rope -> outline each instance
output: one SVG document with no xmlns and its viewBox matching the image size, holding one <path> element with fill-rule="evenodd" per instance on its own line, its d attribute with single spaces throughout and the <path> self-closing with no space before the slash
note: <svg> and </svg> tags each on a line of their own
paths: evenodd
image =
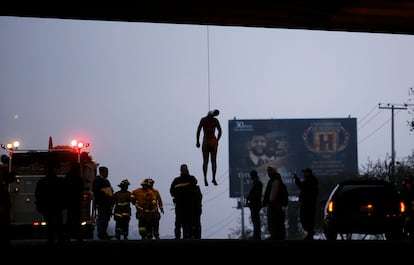
<svg viewBox="0 0 414 265">
<path fill-rule="evenodd" d="M 209 26 L 207 25 L 207 57 L 208 70 L 207 68 L 208 76 L 208 108 L 209 112 L 211 110 L 210 101 L 210 69 L 210 58 L 209 49 L 210 51 L 209 44 Z"/>
</svg>

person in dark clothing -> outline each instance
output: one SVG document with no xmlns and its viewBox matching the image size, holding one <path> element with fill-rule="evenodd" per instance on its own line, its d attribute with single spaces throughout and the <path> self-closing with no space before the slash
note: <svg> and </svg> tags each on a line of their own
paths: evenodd
<svg viewBox="0 0 414 265">
<path fill-rule="evenodd" d="M 406 211 L 404 225 L 404 233 L 407 239 L 414 240 L 414 196 L 413 179 L 410 178 L 405 180 L 403 184 L 403 188 L 401 192 L 401 196 L 403 201 L 405 205 Z"/>
<path fill-rule="evenodd" d="M 251 215 L 251 219 L 253 226 L 253 239 L 261 240 L 261 220 L 260 213 L 262 206 L 262 202 L 263 184 L 260 180 L 258 174 L 256 170 L 252 170 L 250 173 L 251 181 L 252 185 L 246 196 L 247 206 L 249 207 Z"/>
<path fill-rule="evenodd" d="M 270 234 L 270 240 L 285 240 L 286 236 L 285 217 L 286 217 L 285 208 L 283 204 L 282 193 L 281 191 L 283 183 L 281 176 L 277 171 L 276 168 L 270 166 L 267 168 L 267 172 L 269 179 L 266 186 L 263 201 L 263 206 L 266 207 L 267 214 L 268 230 Z"/>
<path fill-rule="evenodd" d="M 173 201 L 175 205 L 175 238 L 180 240 L 181 236 L 181 228 L 182 230 L 182 235 L 184 239 L 190 239 L 194 237 L 194 212 L 195 194 L 196 186 L 198 181 L 194 176 L 189 174 L 188 166 L 185 164 L 180 165 L 180 176 L 176 177 L 172 182 L 170 188 L 170 193 L 173 198 Z"/>
<path fill-rule="evenodd" d="M 82 222 L 81 217 L 82 206 L 83 192 L 83 182 L 80 169 L 80 164 L 74 161 L 71 166 L 70 170 L 64 179 L 65 185 L 64 185 L 66 193 L 65 195 L 67 211 L 66 226 L 66 236 L 68 240 L 72 239 L 76 239 L 78 244 L 79 243 L 83 242 L 83 239 L 81 223 Z"/>
<path fill-rule="evenodd" d="M 114 207 L 113 214 L 115 222 L 115 239 L 120 240 L 122 235 L 124 240 L 128 240 L 129 230 L 129 225 L 131 217 L 131 212 L 132 196 L 131 198 L 132 193 L 128 189 L 130 183 L 126 178 L 119 183 L 120 190 L 114 193 Z"/>
<path fill-rule="evenodd" d="M 63 178 L 58 177 L 55 173 L 53 167 L 49 165 L 47 174 L 38 181 L 35 190 L 35 204 L 39 213 L 42 214 L 46 222 L 46 230 L 48 243 L 52 245 L 57 244 L 55 243 L 61 244 L 65 243 L 64 230 L 64 219 L 63 214 L 65 203 L 63 182 Z"/>
<path fill-rule="evenodd" d="M 201 223 L 202 207 L 202 198 L 203 196 L 200 189 L 199 185 L 196 185 L 195 192 L 194 215 L 195 219 L 194 220 L 194 238 L 197 239 L 201 239 L 202 231 Z"/>
<path fill-rule="evenodd" d="M 299 199 L 300 204 L 299 213 L 299 219 L 305 232 L 307 233 L 304 239 L 307 240 L 313 240 L 315 225 L 315 217 L 317 204 L 316 203 L 318 195 L 319 187 L 319 181 L 313 173 L 311 168 L 307 168 L 302 171 L 305 179 L 301 180 L 295 173 L 294 177 L 294 181 L 297 186 L 300 190 Z"/>
<path fill-rule="evenodd" d="M 218 185 L 216 180 L 217 162 L 217 158 L 218 144 L 220 139 L 222 135 L 222 129 L 219 121 L 216 117 L 220 113 L 218 109 L 208 112 L 208 114 L 201 119 L 197 128 L 196 137 L 196 147 L 198 148 L 202 147 L 203 164 L 202 166 L 205 186 L 208 186 L 207 175 L 208 162 L 210 157 L 212 169 L 212 182 L 214 185 Z M 201 129 L 203 129 L 204 136 L 203 137 L 202 146 L 199 140 L 201 132 Z M 217 136 L 215 132 L 217 128 Z"/>
<path fill-rule="evenodd" d="M 0 247 L 5 247 L 10 246 L 10 216 L 11 204 L 10 195 L 8 191 L 8 184 L 5 183 L 1 177 L 0 182 Z"/>
<path fill-rule="evenodd" d="M 6 247 L 10 247 L 11 239 L 10 229 L 11 219 L 11 200 L 9 190 L 9 184 L 15 182 L 16 178 L 14 173 L 9 171 L 9 158 L 6 154 L 1 156 L 0 173 L 0 248 Z"/>
<path fill-rule="evenodd" d="M 97 231 L 97 235 L 99 239 L 111 239 L 113 236 L 108 235 L 107 231 L 109 222 L 112 214 L 113 202 L 113 189 L 110 182 L 108 178 L 109 171 L 107 167 L 101 166 L 99 169 L 99 175 L 94 179 L 93 184 L 93 193 L 95 198 L 95 202 L 97 211 L 97 221 L 96 225 Z"/>
</svg>

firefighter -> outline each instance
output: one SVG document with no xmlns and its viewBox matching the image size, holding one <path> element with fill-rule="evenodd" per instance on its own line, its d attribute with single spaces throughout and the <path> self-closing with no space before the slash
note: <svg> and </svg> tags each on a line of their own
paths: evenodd
<svg viewBox="0 0 414 265">
<path fill-rule="evenodd" d="M 150 182 L 148 179 L 144 179 L 141 183 L 141 187 L 133 190 L 131 195 L 132 201 L 136 207 L 136 217 L 138 221 L 138 227 L 139 233 L 142 239 L 152 239 L 153 237 L 152 229 L 154 221 L 158 212 L 157 199 L 156 195 L 150 187 Z"/>
<path fill-rule="evenodd" d="M 148 180 L 150 184 L 150 189 L 152 189 L 156 196 L 157 200 L 157 211 L 158 212 L 154 213 L 154 219 L 152 223 L 153 227 L 152 228 L 152 233 L 155 238 L 156 239 L 160 239 L 159 230 L 159 225 L 161 216 L 160 212 L 164 215 L 163 202 L 159 191 L 153 187 L 155 182 L 153 179 L 150 178 L 146 180 Z"/>
<path fill-rule="evenodd" d="M 115 239 L 120 240 L 122 235 L 124 240 L 128 240 L 129 230 L 129 226 L 131 214 L 131 193 L 128 189 L 130 183 L 126 178 L 119 183 L 120 190 L 114 193 L 113 200 L 114 198 L 114 205 L 113 214 L 115 222 Z"/>
</svg>

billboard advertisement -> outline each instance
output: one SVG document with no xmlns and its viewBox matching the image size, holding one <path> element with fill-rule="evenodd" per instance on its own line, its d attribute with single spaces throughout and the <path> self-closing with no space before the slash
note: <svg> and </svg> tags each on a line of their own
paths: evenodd
<svg viewBox="0 0 414 265">
<path fill-rule="evenodd" d="M 260 178 L 265 185 L 268 180 L 266 169 L 269 165 L 277 168 L 289 190 L 289 194 L 294 195 L 300 193 L 293 182 L 293 174 L 297 173 L 298 176 L 302 176 L 301 170 L 309 167 L 319 179 L 321 184 L 326 186 L 328 192 L 332 185 L 342 179 L 358 175 L 357 141 L 356 118 L 323 118 L 319 119 L 279 119 L 229 120 L 229 164 L 230 198 L 241 198 L 250 189 L 250 179 L 249 172 L 254 169 L 258 171 Z M 320 187 L 322 193 L 324 188 Z"/>
</svg>

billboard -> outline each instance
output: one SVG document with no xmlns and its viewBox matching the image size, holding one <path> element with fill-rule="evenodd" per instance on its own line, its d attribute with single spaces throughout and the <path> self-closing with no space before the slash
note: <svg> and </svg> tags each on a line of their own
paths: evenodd
<svg viewBox="0 0 414 265">
<path fill-rule="evenodd" d="M 250 179 L 249 172 L 254 169 L 258 171 L 260 178 L 265 185 L 268 180 L 266 169 L 269 165 L 276 167 L 287 185 L 291 195 L 300 193 L 293 182 L 293 175 L 296 171 L 299 176 L 303 175 L 301 170 L 308 167 L 312 169 L 315 175 L 319 178 L 321 185 L 325 184 L 328 193 L 332 185 L 342 179 L 358 175 L 357 141 L 356 118 L 322 118 L 320 119 L 279 119 L 229 120 L 229 176 L 230 198 L 241 198 L 250 188 Z M 323 186 L 320 191 L 324 193 Z"/>
</svg>

